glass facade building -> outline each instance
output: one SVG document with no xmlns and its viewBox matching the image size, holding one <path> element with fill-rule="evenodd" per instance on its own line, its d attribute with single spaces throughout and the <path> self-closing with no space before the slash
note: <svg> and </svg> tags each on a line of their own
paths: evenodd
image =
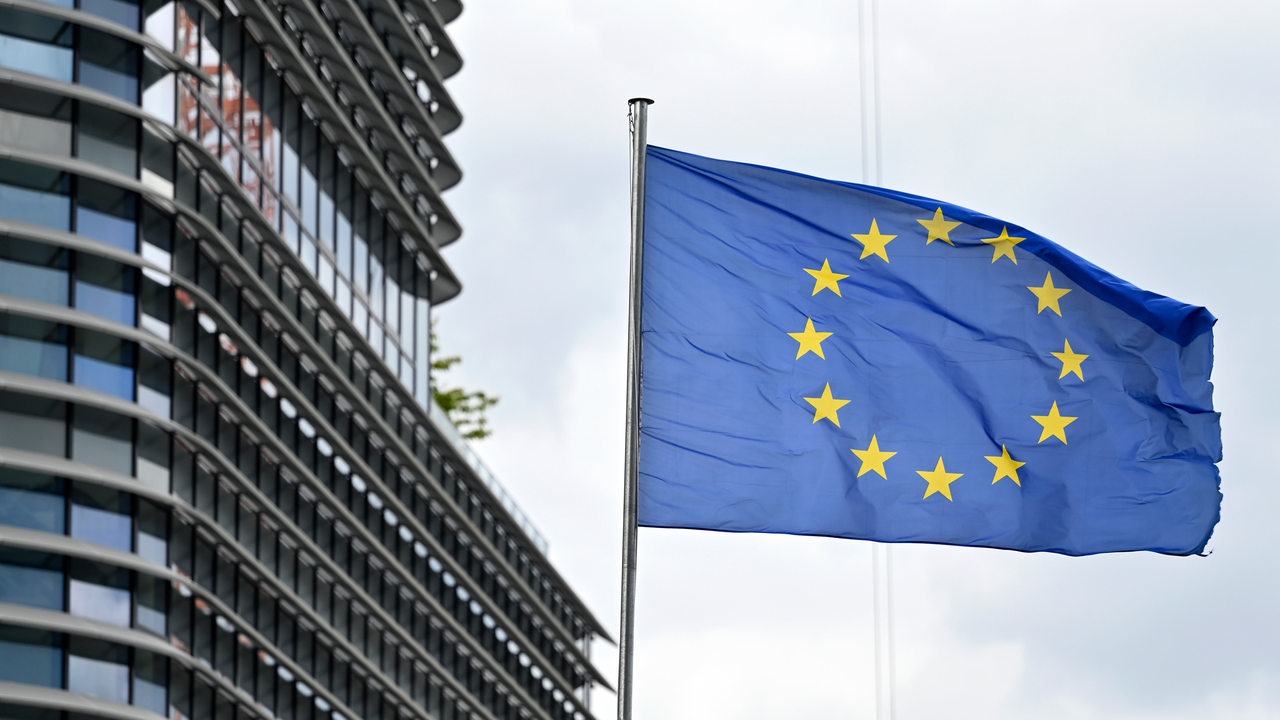
<svg viewBox="0 0 1280 720">
<path fill-rule="evenodd" d="M 590 661 L 590 644 L 605 631 L 548 561 L 541 537 L 429 400 L 430 311 L 461 289 L 440 251 L 461 233 L 441 196 L 461 175 L 442 139 L 462 121 L 443 84 L 461 65 L 445 28 L 462 10 L 457 0 L 9 0 L 0 7 L 0 718 L 217 718 L 575 720 L 590 719 L 590 687 L 607 682 Z"/>
</svg>

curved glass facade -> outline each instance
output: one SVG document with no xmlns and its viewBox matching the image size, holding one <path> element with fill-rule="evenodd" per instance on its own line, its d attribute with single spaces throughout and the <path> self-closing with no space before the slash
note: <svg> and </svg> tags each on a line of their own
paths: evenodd
<svg viewBox="0 0 1280 720">
<path fill-rule="evenodd" d="M 0 716 L 18 718 L 590 718 L 589 689 L 603 680 L 589 659 L 590 642 L 605 632 L 546 560 L 542 540 L 428 401 L 429 312 L 459 289 L 439 250 L 460 233 L 440 194 L 461 177 L 442 140 L 461 120 L 443 85 L 460 64 L 444 27 L 461 9 L 449 0 L 134 2 L 127 0 L 16 0 L 0 9 Z"/>
</svg>

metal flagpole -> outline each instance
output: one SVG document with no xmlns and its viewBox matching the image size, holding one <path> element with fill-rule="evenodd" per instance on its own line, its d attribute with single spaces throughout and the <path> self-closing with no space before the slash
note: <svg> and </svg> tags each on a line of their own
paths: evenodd
<svg viewBox="0 0 1280 720">
<path fill-rule="evenodd" d="M 861 141 L 863 180 L 866 184 L 882 185 L 882 154 L 879 97 L 878 0 L 859 0 L 860 55 Z M 894 720 L 895 658 L 895 640 L 894 636 L 892 572 L 892 549 L 890 545 L 875 542 L 872 547 L 874 635 L 875 640 L 876 716 L 882 720 Z M 866 9 L 870 4 L 870 18 L 868 23 Z"/>
<path fill-rule="evenodd" d="M 624 501 L 624 521 L 622 553 L 621 610 L 617 693 L 618 703 L 618 720 L 631 720 L 636 567 L 638 532 L 637 510 L 638 504 L 639 432 L 640 324 L 641 282 L 643 254 L 645 161 L 647 139 L 647 108 L 654 101 L 646 98 L 634 98 L 628 101 L 631 139 L 631 240 L 630 299 L 628 348 L 628 373 Z"/>
</svg>

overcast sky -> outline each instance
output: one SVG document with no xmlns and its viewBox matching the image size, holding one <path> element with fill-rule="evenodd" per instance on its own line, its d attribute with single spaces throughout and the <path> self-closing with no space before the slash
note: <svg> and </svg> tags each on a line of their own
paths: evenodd
<svg viewBox="0 0 1280 720">
<path fill-rule="evenodd" d="M 956 203 L 1032 229 L 1143 288 L 1207 307 L 1216 315 L 1215 405 L 1223 414 L 1222 517 L 1205 558 L 1174 558 L 1145 553 L 1080 558 L 919 545 L 894 547 L 897 719 L 1280 718 L 1280 475 L 1278 465 L 1280 324 L 1275 318 L 1280 247 L 1280 6 L 1273 2 L 956 2 L 909 0 L 880 6 L 883 185 Z M 470 3 L 450 31 L 467 64 L 449 86 L 467 118 L 449 142 L 466 176 L 446 199 L 464 226 L 464 238 L 445 252 L 464 283 L 463 296 L 436 310 L 445 352 L 465 358 L 450 379 L 502 396 L 491 418 L 497 434 L 476 447 L 549 540 L 551 559 L 597 615 L 617 636 L 621 534 L 628 238 L 628 97 L 651 96 L 649 142 L 700 154 L 780 167 L 822 177 L 861 182 L 858 22 L 856 1 L 511 0 Z M 876 718 L 870 544 L 856 541 L 642 529 L 640 534 L 634 707 L 638 720 Z M 616 650 L 601 643 L 595 657 L 605 675 L 616 675 Z M 597 691 L 596 716 L 613 718 L 614 695 Z"/>
</svg>

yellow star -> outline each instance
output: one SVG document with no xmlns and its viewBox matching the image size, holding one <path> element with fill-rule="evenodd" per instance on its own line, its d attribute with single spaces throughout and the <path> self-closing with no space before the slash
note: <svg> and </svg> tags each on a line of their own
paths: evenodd
<svg viewBox="0 0 1280 720">
<path fill-rule="evenodd" d="M 926 499 L 936 493 L 940 493 L 950 501 L 954 501 L 949 487 L 953 482 L 962 477 L 963 473 L 950 473 L 946 472 L 942 458 L 940 457 L 934 470 L 930 471 L 917 471 L 918 474 L 928 482 L 928 487 L 923 497 Z"/>
<path fill-rule="evenodd" d="M 1006 256 L 1015 264 L 1017 264 L 1017 258 L 1014 249 L 1015 246 L 1025 240 L 1025 237 L 1012 237 L 1008 235 L 1006 226 L 998 237 L 982 239 L 983 242 L 994 246 L 994 250 L 992 263 L 994 264 L 1000 257 Z"/>
<path fill-rule="evenodd" d="M 797 352 L 796 359 L 800 358 L 808 352 L 812 352 L 821 358 L 825 359 L 821 343 L 832 335 L 832 332 L 816 332 L 812 319 L 808 319 L 804 332 L 786 333 L 799 342 L 799 348 Z"/>
<path fill-rule="evenodd" d="M 1019 476 L 1017 472 L 1019 468 L 1025 465 L 1025 462 L 1014 460 L 1009 454 L 1006 447 L 1002 444 L 1002 455 L 998 456 L 983 456 L 996 467 L 996 473 L 992 482 L 993 485 L 1003 478 L 1007 477 L 1013 480 L 1019 486 L 1021 485 Z"/>
<path fill-rule="evenodd" d="M 1073 373 L 1081 380 L 1083 380 L 1082 364 L 1090 355 L 1075 353 L 1069 343 L 1069 341 L 1064 339 L 1064 348 L 1063 352 L 1052 352 L 1051 354 L 1060 361 L 1063 365 L 1059 379 L 1065 378 L 1069 373 Z"/>
<path fill-rule="evenodd" d="M 803 398 L 815 408 L 815 415 L 813 420 L 815 424 L 822 419 L 828 419 L 838 427 L 840 426 L 838 415 L 838 410 L 851 401 L 844 399 L 833 398 L 829 383 L 827 383 L 821 397 L 813 398 L 807 397 Z"/>
<path fill-rule="evenodd" d="M 873 218 L 869 233 L 865 234 L 850 234 L 864 245 L 860 259 L 865 259 L 872 255 L 876 255 L 882 258 L 885 262 L 889 262 L 886 245 L 896 238 L 896 235 L 887 235 L 881 234 L 878 228 L 877 221 Z"/>
<path fill-rule="evenodd" d="M 816 295 L 823 289 L 829 289 L 834 292 L 837 296 L 841 296 L 841 292 L 837 281 L 847 278 L 848 274 L 841 274 L 832 272 L 827 259 L 824 259 L 822 268 L 817 270 L 813 269 L 805 268 L 805 271 L 815 278 L 815 284 L 811 296 Z"/>
<path fill-rule="evenodd" d="M 1047 416 L 1031 416 L 1033 420 L 1042 425 L 1042 432 L 1037 442 L 1042 442 L 1051 437 L 1056 437 L 1067 445 L 1065 430 L 1067 426 L 1076 421 L 1079 417 L 1065 416 L 1061 415 L 1055 400 Z"/>
<path fill-rule="evenodd" d="M 887 479 L 884 462 L 898 453 L 897 452 L 881 451 L 879 447 L 877 438 L 874 434 L 867 450 L 850 449 L 861 461 L 861 467 L 856 477 L 860 477 L 870 471 L 876 472 L 883 478 Z"/>
<path fill-rule="evenodd" d="M 962 224 L 961 222 L 945 220 L 940 206 L 935 212 L 934 216 L 931 220 L 927 219 L 918 219 L 917 222 L 924 226 L 928 231 L 928 237 L 925 245 L 931 244 L 935 240 L 941 240 L 954 247 L 954 243 L 949 239 L 949 232 Z"/>
<path fill-rule="evenodd" d="M 1058 301 L 1072 290 L 1068 288 L 1058 288 L 1053 285 L 1051 272 L 1046 274 L 1045 284 L 1039 287 L 1031 286 L 1026 288 L 1038 297 L 1038 304 L 1037 315 L 1046 309 L 1050 309 L 1061 317 L 1062 313 Z"/>
</svg>

